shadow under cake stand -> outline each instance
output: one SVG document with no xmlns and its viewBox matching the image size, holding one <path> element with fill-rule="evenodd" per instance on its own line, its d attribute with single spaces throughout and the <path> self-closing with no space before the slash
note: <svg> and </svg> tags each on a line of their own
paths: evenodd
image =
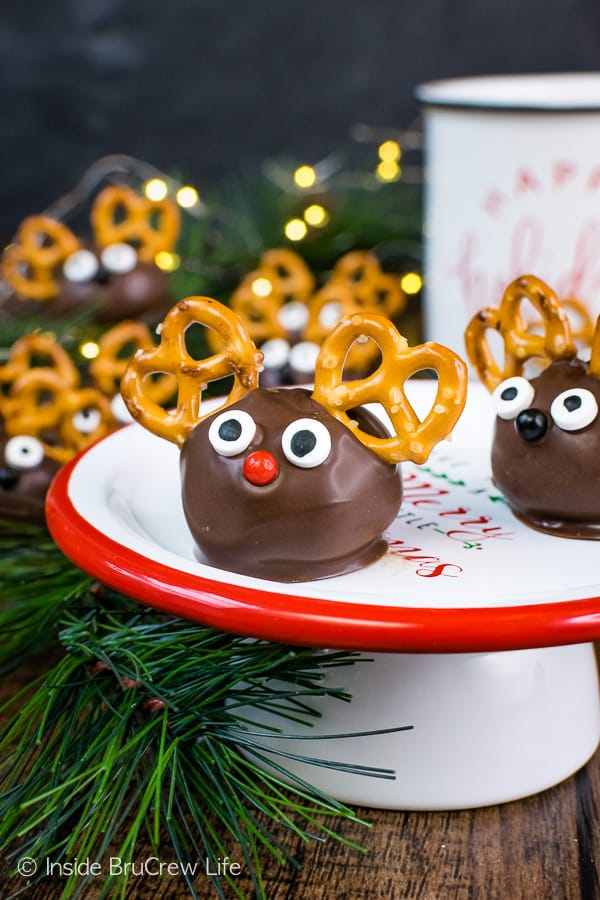
<svg viewBox="0 0 600 900">
<path fill-rule="evenodd" d="M 600 637 L 600 547 L 597 542 L 563 539 L 532 531 L 518 522 L 490 481 L 489 452 L 493 420 L 489 397 L 479 385 L 470 385 L 467 406 L 451 441 L 439 444 L 425 466 L 403 465 L 404 499 L 399 516 L 388 531 L 389 553 L 361 571 L 320 581 L 288 585 L 236 575 L 198 562 L 182 511 L 177 448 L 131 424 L 94 445 L 60 471 L 48 493 L 48 525 L 59 547 L 81 568 L 123 593 L 155 608 L 222 630 L 281 643 L 362 651 L 363 662 L 331 671 L 326 680 L 351 692 L 352 703 L 322 697 L 313 702 L 323 716 L 311 730 L 297 725 L 297 735 L 337 735 L 412 726 L 412 730 L 353 738 L 275 739 L 276 749 L 396 771 L 394 781 L 285 761 L 286 767 L 341 801 L 367 806 L 406 809 L 466 808 L 508 801 L 538 792 L 570 776 L 594 754 L 600 735 L 600 708 L 597 671 L 592 641 Z M 414 407 L 427 409 L 434 394 L 432 383 L 418 380 L 408 388 Z"/>
</svg>

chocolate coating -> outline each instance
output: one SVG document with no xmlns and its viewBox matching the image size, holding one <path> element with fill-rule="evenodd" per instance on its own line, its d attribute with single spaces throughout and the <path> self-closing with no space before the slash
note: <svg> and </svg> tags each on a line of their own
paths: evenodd
<svg viewBox="0 0 600 900">
<path fill-rule="evenodd" d="M 75 312 L 83 307 L 93 304 L 98 309 L 94 317 L 97 322 L 109 324 L 118 322 L 124 319 L 142 319 L 149 320 L 161 317 L 172 303 L 169 287 L 169 276 L 151 262 L 138 262 L 137 266 L 130 272 L 122 274 L 104 274 L 101 278 L 86 282 L 73 282 L 63 278 L 57 297 L 48 303 L 48 314 L 57 318 Z"/>
<path fill-rule="evenodd" d="M 39 465 L 26 469 L 17 469 L 9 465 L 5 458 L 5 450 L 8 439 L 4 432 L 0 429 L 0 519 L 15 520 L 44 521 L 45 515 L 44 511 L 46 494 L 54 476 L 60 468 L 59 463 L 45 456 Z"/>
<path fill-rule="evenodd" d="M 387 546 L 382 534 L 396 516 L 403 496 L 400 469 L 381 460 L 311 397 L 309 392 L 301 389 L 279 390 L 255 389 L 229 409 L 249 412 L 257 426 L 256 433 L 246 450 L 230 458 L 219 455 L 210 444 L 208 434 L 214 415 L 199 423 L 182 446 L 181 463 L 183 507 L 190 530 L 205 561 L 220 568 L 256 577 L 286 582 L 311 580 L 348 572 L 372 562 L 384 553 Z M 313 468 L 302 468 L 285 458 L 281 438 L 286 426 L 301 417 L 323 422 L 331 437 L 331 450 L 324 462 Z M 244 461 L 257 449 L 272 454 L 279 468 L 275 481 L 263 486 L 252 485 L 244 475 Z M 375 417 L 370 417 L 374 434 L 385 434 Z M 361 427 L 366 428 L 366 418 L 361 416 Z"/>
<path fill-rule="evenodd" d="M 536 392 L 528 410 L 523 411 L 521 421 L 497 418 L 492 447 L 492 469 L 494 482 L 503 493 L 516 516 L 531 527 L 560 536 L 600 540 L 600 416 L 580 430 L 568 431 L 557 426 L 550 412 L 552 401 L 565 390 L 584 389 L 592 392 L 600 408 L 600 379 L 587 374 L 585 364 L 579 360 L 555 362 L 530 382 Z"/>
<path fill-rule="evenodd" d="M 151 262 L 139 262 L 132 271 L 121 274 L 102 272 L 99 278 L 83 282 L 74 282 L 62 277 L 56 297 L 43 303 L 19 298 L 14 295 L 5 302 L 4 307 L 7 313 L 16 315 L 27 313 L 38 315 L 42 312 L 51 321 L 82 312 L 87 308 L 93 308 L 93 321 L 102 324 L 113 324 L 128 318 L 152 323 L 159 320 L 172 304 L 173 300 L 170 290 L 169 275 Z M 85 248 L 91 250 L 98 256 L 95 248 Z"/>
</svg>

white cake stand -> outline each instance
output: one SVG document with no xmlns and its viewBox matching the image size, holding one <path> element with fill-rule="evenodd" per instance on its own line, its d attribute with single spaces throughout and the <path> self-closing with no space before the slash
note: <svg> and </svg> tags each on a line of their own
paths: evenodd
<svg viewBox="0 0 600 900">
<path fill-rule="evenodd" d="M 306 743 L 306 729 L 298 728 L 299 739 L 274 740 L 277 749 L 395 770 L 395 781 L 297 764 L 295 772 L 344 802 L 388 808 L 417 809 L 465 808 L 507 801 L 541 791 L 571 775 L 594 754 L 600 735 L 600 707 L 596 664 L 591 642 L 600 636 L 600 547 L 597 542 L 561 539 L 531 530 L 516 521 L 489 479 L 489 452 L 492 418 L 488 394 L 474 385 L 452 442 L 438 446 L 426 466 L 404 465 L 405 496 L 401 513 L 389 531 L 389 553 L 358 573 L 293 586 L 236 575 L 198 563 L 181 508 L 177 449 L 133 424 L 102 440 L 61 470 L 50 490 L 47 509 L 49 527 L 57 543 L 77 565 L 113 587 L 148 605 L 222 630 L 283 643 L 360 650 L 366 660 L 327 677 L 353 694 L 352 704 L 320 697 L 321 720 L 310 734 L 335 735 L 412 726 L 412 730 L 355 738 L 332 738 Z M 414 383 L 410 396 L 417 408 L 429 405 L 434 392 L 429 382 Z"/>
</svg>

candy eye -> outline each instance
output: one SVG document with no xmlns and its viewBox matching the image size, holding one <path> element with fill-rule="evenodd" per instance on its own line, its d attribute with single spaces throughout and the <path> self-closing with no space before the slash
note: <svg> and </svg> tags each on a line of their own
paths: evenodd
<svg viewBox="0 0 600 900">
<path fill-rule="evenodd" d="M 284 431 L 282 437 L 282 449 L 287 460 L 298 467 L 307 468 L 313 468 L 323 463 L 328 457 L 331 450 L 331 435 L 323 423 L 309 418 L 301 418 L 289 424 Z"/>
<path fill-rule="evenodd" d="M 26 469 L 35 468 L 43 461 L 45 454 L 43 446 L 41 442 L 33 436 L 24 435 L 20 435 L 11 438 L 6 442 L 4 454 L 6 464 L 15 469 Z"/>
<path fill-rule="evenodd" d="M 569 389 L 559 394 L 553 401 L 550 407 L 550 414 L 555 424 L 564 431 L 576 431 L 584 428 L 596 419 L 598 412 L 598 404 L 596 398 L 588 389 Z"/>
<path fill-rule="evenodd" d="M 95 255 L 90 250 L 79 250 L 67 258 L 63 266 L 63 273 L 65 278 L 69 281 L 77 283 L 81 283 L 90 281 L 94 279 L 98 273 L 99 269 L 99 264 Z"/>
<path fill-rule="evenodd" d="M 135 250 L 131 245 L 124 243 L 118 243 L 105 247 L 100 255 L 101 262 L 105 269 L 112 273 L 119 274 L 125 274 L 133 270 L 137 264 L 137 255 Z"/>
<path fill-rule="evenodd" d="M 133 417 L 129 411 L 121 394 L 117 393 L 110 402 L 111 412 L 116 421 L 122 424 L 127 424 L 133 422 Z"/>
<path fill-rule="evenodd" d="M 535 392 L 529 381 L 519 376 L 514 376 L 503 381 L 494 389 L 492 396 L 498 417 L 505 420 L 513 419 L 522 411 L 531 406 Z"/>
<path fill-rule="evenodd" d="M 256 432 L 256 424 L 250 415 L 242 410 L 226 410 L 216 417 L 209 426 L 208 438 L 215 451 L 221 456 L 230 457 L 243 452 L 250 444 Z"/>
<path fill-rule="evenodd" d="M 102 419 L 100 411 L 94 408 L 88 408 L 80 411 L 75 414 L 72 419 L 72 426 L 78 431 L 83 434 L 89 434 L 96 430 L 101 423 Z"/>
</svg>

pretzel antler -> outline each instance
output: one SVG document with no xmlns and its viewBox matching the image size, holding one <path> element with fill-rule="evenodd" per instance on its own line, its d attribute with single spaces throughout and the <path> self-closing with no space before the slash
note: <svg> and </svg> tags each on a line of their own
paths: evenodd
<svg viewBox="0 0 600 900">
<path fill-rule="evenodd" d="M 0 394 L 3 385 L 8 387 L 27 372 L 34 368 L 34 360 L 44 360 L 43 364 L 36 367 L 54 371 L 63 385 L 73 387 L 79 383 L 79 374 L 74 364 L 68 354 L 55 339 L 47 335 L 38 333 L 33 333 L 20 337 L 11 347 L 7 362 L 0 367 Z"/>
<path fill-rule="evenodd" d="M 235 377 L 232 390 L 221 408 L 235 402 L 258 385 L 258 375 L 262 361 L 262 353 L 256 349 L 239 318 L 229 308 L 208 297 L 190 297 L 179 302 L 167 315 L 160 327 L 160 344 L 152 350 L 139 350 L 129 364 L 122 381 L 123 397 L 132 416 L 151 431 L 181 446 L 190 432 L 203 417 L 200 413 L 201 394 L 209 382 L 231 375 Z M 203 360 L 197 360 L 186 350 L 186 330 L 196 323 L 217 331 L 223 349 Z M 147 383 L 154 373 L 169 373 L 175 376 L 178 390 L 177 407 L 174 411 L 166 411 L 148 396 Z"/>
<path fill-rule="evenodd" d="M 31 369 L 19 377 L 12 386 L 9 395 L 4 399 L 2 411 L 6 433 L 11 436 L 25 434 L 37 437 L 43 444 L 45 455 L 62 464 L 70 460 L 77 452 L 111 431 L 117 426 L 107 398 L 94 388 L 74 388 L 64 383 L 56 371 L 39 367 Z"/>
<path fill-rule="evenodd" d="M 567 316 L 554 292 L 544 282 L 532 275 L 525 275 L 513 281 L 506 289 L 498 308 L 489 307 L 483 309 L 472 318 L 465 331 L 465 343 L 468 356 L 488 390 L 493 391 L 500 382 L 509 377 L 522 374 L 526 362 L 532 358 L 545 358 L 551 361 L 574 358 L 577 352 L 572 336 Z M 538 335 L 529 330 L 520 312 L 520 304 L 528 299 L 538 312 L 544 325 L 544 335 Z M 501 368 L 490 349 L 486 334 L 489 329 L 498 332 L 504 341 L 504 361 Z"/>
<path fill-rule="evenodd" d="M 103 394 L 110 398 L 119 393 L 121 381 L 130 360 L 138 350 L 151 350 L 155 348 L 155 343 L 147 326 L 140 322 L 126 320 L 106 331 L 98 341 L 99 353 L 90 364 L 89 371 L 94 384 Z M 155 402 L 162 405 L 174 397 L 177 389 L 177 383 L 174 375 L 162 373 L 146 385 L 147 395 Z"/>
<path fill-rule="evenodd" d="M 70 229 L 61 222 L 44 215 L 39 215 L 26 218 L 19 228 L 13 244 L 9 245 L 4 252 L 2 263 L 3 277 L 18 295 L 24 298 L 39 301 L 49 301 L 57 295 L 59 288 L 57 277 L 57 270 L 71 254 L 80 249 L 80 243 Z"/>
<path fill-rule="evenodd" d="M 595 329 L 591 345 L 591 354 L 587 370 L 588 374 L 600 379 L 600 315 L 596 322 Z"/>
<path fill-rule="evenodd" d="M 177 205 L 168 197 L 154 201 L 138 195 L 131 189 L 123 185 L 112 185 L 102 190 L 97 196 L 90 216 L 96 242 L 102 247 L 121 242 L 131 242 L 136 244 L 139 258 L 143 261 L 152 261 L 158 252 L 172 250 L 179 234 L 180 219 Z"/>
<path fill-rule="evenodd" d="M 434 445 L 448 435 L 458 419 L 465 404 L 467 379 L 466 366 L 460 358 L 447 348 L 431 342 L 409 349 L 406 341 L 386 317 L 369 314 L 356 314 L 341 321 L 324 343 L 317 361 L 313 398 L 350 429 L 363 444 L 388 462 L 395 463 L 407 460 L 423 464 Z M 382 359 L 376 371 L 362 380 L 342 381 L 345 360 L 351 346 L 362 334 L 374 340 L 380 348 Z M 435 369 L 438 374 L 437 394 L 430 411 L 423 421 L 419 419 L 404 391 L 405 381 L 415 373 L 425 369 Z M 388 414 L 395 432 L 391 438 L 378 438 L 360 429 L 346 411 L 369 402 L 381 403 Z"/>
</svg>

